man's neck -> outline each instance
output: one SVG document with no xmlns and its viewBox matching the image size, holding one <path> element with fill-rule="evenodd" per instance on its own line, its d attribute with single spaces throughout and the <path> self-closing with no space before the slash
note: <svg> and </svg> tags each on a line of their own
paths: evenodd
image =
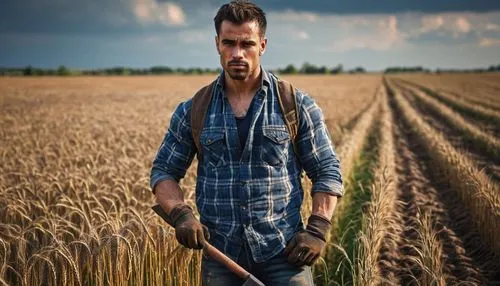
<svg viewBox="0 0 500 286">
<path fill-rule="evenodd" d="M 256 90 L 260 87 L 261 82 L 262 70 L 260 66 L 255 70 L 254 74 L 250 75 L 247 79 L 243 80 L 236 80 L 232 79 L 224 72 L 225 82 L 225 87 L 227 94 L 234 97 L 241 98 L 254 95 Z"/>
</svg>

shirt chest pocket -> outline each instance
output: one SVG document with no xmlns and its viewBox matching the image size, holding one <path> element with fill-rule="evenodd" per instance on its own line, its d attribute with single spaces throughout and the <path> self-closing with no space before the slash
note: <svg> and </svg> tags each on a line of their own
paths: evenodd
<svg viewBox="0 0 500 286">
<path fill-rule="evenodd" d="M 203 163 L 207 164 L 211 167 L 221 167 L 227 165 L 227 161 L 224 155 L 226 152 L 226 147 L 225 134 L 223 130 L 218 131 L 214 130 L 204 130 L 200 137 L 201 144 L 203 149 L 202 151 Z"/>
<path fill-rule="evenodd" d="M 268 126 L 263 128 L 262 132 L 263 132 L 261 147 L 261 160 L 269 165 L 274 166 L 279 166 L 283 165 L 287 162 L 288 158 L 288 150 L 290 142 L 290 137 L 288 131 L 285 126 Z"/>
</svg>

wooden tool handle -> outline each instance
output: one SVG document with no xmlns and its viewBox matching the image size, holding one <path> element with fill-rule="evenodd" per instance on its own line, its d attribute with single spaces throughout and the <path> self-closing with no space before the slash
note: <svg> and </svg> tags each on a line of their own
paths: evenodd
<svg viewBox="0 0 500 286">
<path fill-rule="evenodd" d="M 228 269 L 234 273 L 239 277 L 243 279 L 247 279 L 249 277 L 250 273 L 243 268 L 231 259 L 207 242 L 205 242 L 204 249 L 205 252 L 211 257 L 217 261 L 225 265 Z"/>
</svg>

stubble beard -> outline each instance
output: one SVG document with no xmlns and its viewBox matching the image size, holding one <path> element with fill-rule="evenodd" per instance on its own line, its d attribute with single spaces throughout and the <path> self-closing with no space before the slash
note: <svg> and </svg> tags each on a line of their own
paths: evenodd
<svg viewBox="0 0 500 286">
<path fill-rule="evenodd" d="M 231 79 L 236 80 L 244 80 L 248 77 L 249 73 L 249 72 L 248 68 L 235 70 L 231 69 L 231 67 L 230 66 L 227 70 L 227 72 Z"/>
<path fill-rule="evenodd" d="M 243 74 L 234 74 L 230 72 L 228 73 L 231 79 L 234 80 L 245 80 L 247 76 Z"/>
</svg>

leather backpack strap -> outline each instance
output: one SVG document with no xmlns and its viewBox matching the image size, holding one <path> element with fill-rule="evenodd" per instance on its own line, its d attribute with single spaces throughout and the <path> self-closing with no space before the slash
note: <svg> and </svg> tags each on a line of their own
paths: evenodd
<svg viewBox="0 0 500 286">
<path fill-rule="evenodd" d="M 296 138 L 298 134 L 298 123 L 299 121 L 295 91 L 293 87 L 289 82 L 279 79 L 278 80 L 278 99 L 282 112 L 286 124 L 292 141 L 294 150 L 297 155 Z"/>
<path fill-rule="evenodd" d="M 197 158 L 200 159 L 201 153 L 201 142 L 200 138 L 203 129 L 206 116 L 212 97 L 214 87 L 217 81 L 213 81 L 212 83 L 202 88 L 194 95 L 192 99 L 191 118 L 191 124 L 192 136 L 197 149 Z"/>
</svg>

